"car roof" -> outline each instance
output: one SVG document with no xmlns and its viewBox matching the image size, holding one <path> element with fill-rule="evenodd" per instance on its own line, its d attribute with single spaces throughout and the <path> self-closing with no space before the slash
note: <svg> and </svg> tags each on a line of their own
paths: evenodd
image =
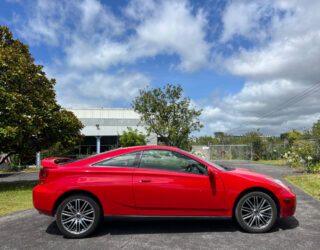
<svg viewBox="0 0 320 250">
<path fill-rule="evenodd" d="M 136 150 L 151 149 L 165 149 L 172 150 L 176 150 L 179 148 L 169 146 L 153 145 L 145 145 L 141 146 L 138 146 L 124 147 L 119 148 L 122 149 L 132 149 Z"/>
<path fill-rule="evenodd" d="M 153 149 L 160 149 L 167 150 L 180 151 L 178 148 L 174 147 L 167 146 L 149 145 L 145 145 L 141 146 L 123 147 L 121 147 L 110 151 L 99 153 L 101 154 L 94 155 L 87 158 L 75 161 L 68 163 L 62 165 L 70 167 L 73 166 L 84 166 L 89 165 L 98 161 L 100 161 L 110 157 L 112 157 L 126 153 L 135 152 L 135 151 Z"/>
</svg>

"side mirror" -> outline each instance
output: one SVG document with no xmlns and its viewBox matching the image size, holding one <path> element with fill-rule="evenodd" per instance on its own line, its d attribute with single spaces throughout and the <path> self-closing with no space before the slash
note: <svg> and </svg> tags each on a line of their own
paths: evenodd
<svg viewBox="0 0 320 250">
<path fill-rule="evenodd" d="M 216 195 L 216 181 L 215 172 L 212 168 L 208 168 L 208 174 L 211 186 L 212 194 L 215 195 Z"/>
<path fill-rule="evenodd" d="M 209 176 L 213 176 L 214 177 L 215 176 L 215 172 L 212 168 L 208 168 L 208 174 Z"/>
</svg>

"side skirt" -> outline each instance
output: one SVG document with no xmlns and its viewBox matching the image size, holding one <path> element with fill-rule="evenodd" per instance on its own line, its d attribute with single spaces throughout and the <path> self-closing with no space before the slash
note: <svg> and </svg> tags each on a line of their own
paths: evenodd
<svg viewBox="0 0 320 250">
<path fill-rule="evenodd" d="M 139 215 L 104 215 L 104 219 L 107 220 L 228 220 L 232 219 L 232 216 L 159 216 Z"/>
</svg>

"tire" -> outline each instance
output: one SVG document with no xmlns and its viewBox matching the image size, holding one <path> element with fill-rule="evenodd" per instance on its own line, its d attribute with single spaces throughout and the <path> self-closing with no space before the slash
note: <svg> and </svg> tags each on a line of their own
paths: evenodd
<svg viewBox="0 0 320 250">
<path fill-rule="evenodd" d="M 275 223 L 277 219 L 277 208 L 275 202 L 272 197 L 265 193 L 257 191 L 258 192 L 251 192 L 243 196 L 238 202 L 235 209 L 235 218 L 240 227 L 247 232 L 254 233 L 263 233 L 268 231 L 272 228 Z"/>
<path fill-rule="evenodd" d="M 67 198 L 61 202 L 57 209 L 56 218 L 56 222 L 58 227 L 62 234 L 69 238 L 83 238 L 88 236 L 96 230 L 99 225 L 102 216 L 101 209 L 98 203 L 93 199 L 85 195 L 74 195 Z"/>
</svg>

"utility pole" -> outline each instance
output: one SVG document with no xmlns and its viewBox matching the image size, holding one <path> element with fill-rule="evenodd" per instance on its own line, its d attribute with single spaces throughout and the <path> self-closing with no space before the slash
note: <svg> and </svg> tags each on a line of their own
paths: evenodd
<svg viewBox="0 0 320 250">
<path fill-rule="evenodd" d="M 37 152 L 36 155 L 36 165 L 39 166 L 41 165 L 40 158 L 40 152 Z"/>
</svg>

